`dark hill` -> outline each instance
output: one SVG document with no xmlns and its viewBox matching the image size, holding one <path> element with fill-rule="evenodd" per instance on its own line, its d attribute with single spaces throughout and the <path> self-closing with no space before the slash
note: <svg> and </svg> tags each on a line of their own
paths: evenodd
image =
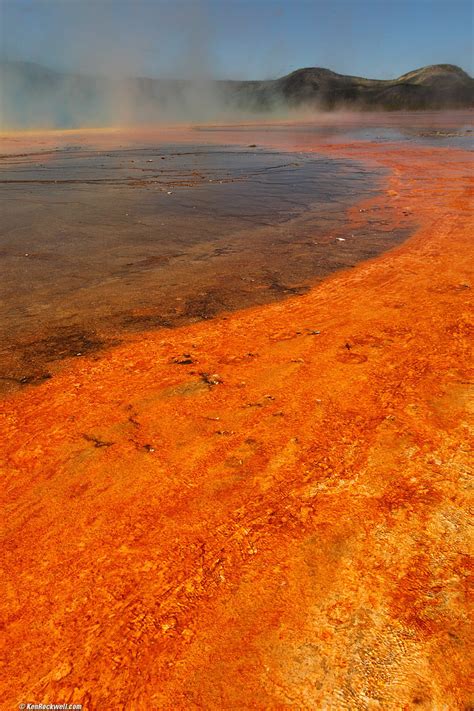
<svg viewBox="0 0 474 711">
<path fill-rule="evenodd" d="M 298 70 L 276 81 L 278 89 L 288 102 L 295 104 L 317 102 L 325 108 L 334 108 L 356 104 L 357 108 L 396 110 L 437 109 L 465 107 L 474 105 L 474 80 L 463 70 L 453 65 L 435 65 L 418 69 L 393 80 L 376 80 L 338 74 L 329 70 L 320 68 L 310 68 Z"/>
</svg>

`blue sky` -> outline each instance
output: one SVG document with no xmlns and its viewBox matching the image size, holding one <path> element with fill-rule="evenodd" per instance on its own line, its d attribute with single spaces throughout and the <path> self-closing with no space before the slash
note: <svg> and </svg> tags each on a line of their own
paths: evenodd
<svg viewBox="0 0 474 711">
<path fill-rule="evenodd" d="M 33 60 L 54 68 L 92 72 L 155 76 L 177 76 L 212 75 L 235 78 L 267 78 L 281 75 L 300 67 L 323 66 L 341 72 L 376 78 L 390 78 L 421 66 L 434 63 L 454 63 L 473 73 L 473 2 L 469 0 L 13 0 L 0 0 L 0 55 L 15 59 Z"/>
</svg>

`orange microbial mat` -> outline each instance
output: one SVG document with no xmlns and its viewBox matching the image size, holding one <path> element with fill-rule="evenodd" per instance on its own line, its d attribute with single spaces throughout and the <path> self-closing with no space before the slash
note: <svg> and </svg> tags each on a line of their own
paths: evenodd
<svg viewBox="0 0 474 711">
<path fill-rule="evenodd" d="M 103 314 L 100 294 L 76 303 L 86 322 L 99 312 L 97 347 L 53 360 L 49 351 L 15 360 L 11 354 L 25 349 L 26 316 L 9 348 L 1 402 L 3 494 L 1 708 L 10 709 L 21 703 L 77 703 L 90 710 L 191 709 L 470 709 L 474 703 L 468 687 L 473 641 L 469 631 L 468 585 L 471 568 L 469 536 L 470 414 L 472 410 L 472 299 L 473 289 L 472 156 L 451 122 L 442 130 L 433 117 L 381 118 L 382 134 L 374 117 L 347 118 L 333 131 L 326 125 L 272 125 L 99 132 L 2 137 L 3 157 L 52 150 L 72 142 L 88 148 L 149 145 L 257 146 L 253 150 L 298 154 L 373 171 L 378 185 L 346 202 L 323 233 L 334 254 L 382 217 L 386 230 L 408 229 L 391 244 L 322 272 L 291 272 L 288 289 L 249 286 L 247 301 L 223 302 L 211 312 L 180 312 L 174 321 L 129 329 L 112 295 Z M 129 310 L 142 318 L 157 292 L 141 271 Z M 255 247 L 242 262 L 226 261 L 224 274 L 245 277 L 257 257 Z M 265 229 L 281 231 L 283 222 L 273 225 L 274 206 Z M 52 337 L 38 307 L 36 325 Z M 273 270 L 285 274 L 285 250 Z M 37 188 L 16 182 L 18 200 L 23 192 Z M 110 292 L 121 276 L 106 276 Z M 66 311 L 53 312 L 65 329 Z M 30 346 L 40 337 L 29 330 Z"/>
</svg>

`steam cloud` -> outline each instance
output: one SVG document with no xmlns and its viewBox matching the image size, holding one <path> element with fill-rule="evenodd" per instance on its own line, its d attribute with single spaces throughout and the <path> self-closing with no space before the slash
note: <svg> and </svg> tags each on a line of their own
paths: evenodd
<svg viewBox="0 0 474 711">
<path fill-rule="evenodd" d="M 279 79 L 240 81 L 221 78 L 216 53 L 216 35 L 210 5 L 204 0 L 36 0 L 0 0 L 0 129 L 89 127 L 140 124 L 241 120 L 271 113 L 273 119 L 313 114 L 320 109 L 422 109 L 455 108 L 474 105 L 473 78 L 454 65 L 433 65 L 390 81 L 371 81 L 316 68 L 300 70 Z M 26 13 L 37 13 L 40 18 L 36 33 L 31 33 L 36 17 L 28 17 L 28 47 L 17 47 L 22 28 L 9 35 L 8 13 L 1 9 L 14 4 Z M 347 53 L 340 45 L 341 36 L 349 38 L 348 29 L 332 6 L 316 3 L 318 17 L 330 27 L 337 21 L 335 48 L 339 66 Z M 273 76 L 281 74 L 283 43 L 271 46 Z M 257 76 L 262 66 L 262 54 L 251 76 Z M 270 2 L 265 4 L 265 12 L 275 11 L 278 6 Z M 322 52 L 330 65 L 336 58 L 328 51 Z"/>
<path fill-rule="evenodd" d="M 143 0 L 132 3 L 121 0 L 96 2 L 79 0 L 75 2 L 51 3 L 55 12 L 55 21 L 30 53 L 30 60 L 50 56 L 50 66 L 63 66 L 61 70 L 48 68 L 35 61 L 12 61 L 7 57 L 0 61 L 0 128 L 116 126 L 140 123 L 241 119 L 271 109 L 285 115 L 284 102 L 268 95 L 263 102 L 257 94 L 259 82 L 244 87 L 244 83 L 219 80 L 217 60 L 213 50 L 213 21 L 207 4 L 198 0 L 179 2 L 162 1 L 151 4 Z M 127 34 L 117 32 L 117 16 L 124 8 L 133 9 L 133 23 Z M 152 8 L 154 43 L 142 41 L 141 33 Z M 67 28 L 66 36 L 54 36 L 54 26 Z M 1 47 L 9 47 L 4 35 Z M 160 77 L 146 78 L 155 75 L 158 66 Z"/>
</svg>

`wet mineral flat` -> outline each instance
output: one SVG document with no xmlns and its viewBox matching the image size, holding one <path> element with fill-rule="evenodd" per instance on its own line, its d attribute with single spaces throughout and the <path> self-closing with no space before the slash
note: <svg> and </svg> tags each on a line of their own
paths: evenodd
<svg viewBox="0 0 474 711">
<path fill-rule="evenodd" d="M 69 144 L 55 150 L 2 156 L 0 167 L 2 225 L 0 229 L 0 261 L 3 275 L 0 291 L 3 307 L 0 319 L 0 386 L 9 389 L 48 378 L 60 358 L 80 356 L 120 339 L 128 332 L 181 325 L 222 313 L 304 292 L 317 280 L 338 269 L 349 267 L 394 245 L 407 236 L 413 223 L 406 214 L 399 226 L 389 225 L 382 210 L 373 210 L 366 226 L 348 228 L 347 209 L 359 200 L 377 194 L 385 171 L 356 161 L 299 152 L 290 153 L 254 147 L 172 145 L 94 150 Z"/>
</svg>

